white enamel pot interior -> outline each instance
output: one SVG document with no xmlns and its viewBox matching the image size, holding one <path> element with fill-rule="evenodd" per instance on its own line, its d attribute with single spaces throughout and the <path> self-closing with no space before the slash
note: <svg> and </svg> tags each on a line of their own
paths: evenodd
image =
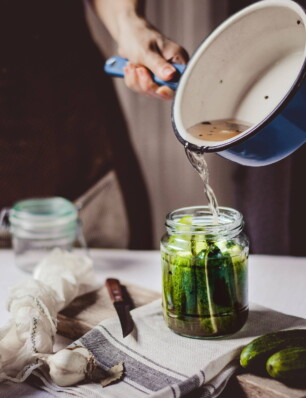
<svg viewBox="0 0 306 398">
<path fill-rule="evenodd" d="M 179 83 L 173 104 L 172 113 L 172 121 L 175 132 L 179 140 L 184 144 L 188 143 L 192 150 L 212 152 L 222 151 L 247 139 L 258 131 L 276 114 L 287 97 L 305 72 L 304 64 L 306 51 L 306 19 L 304 10 L 299 4 L 290 0 L 262 0 L 244 9 L 231 17 L 222 24 L 201 44 L 192 57 Z M 199 122 L 231 118 L 248 122 L 252 125 L 248 130 L 233 138 L 223 141 L 205 141 L 189 134 L 187 129 Z"/>
</svg>

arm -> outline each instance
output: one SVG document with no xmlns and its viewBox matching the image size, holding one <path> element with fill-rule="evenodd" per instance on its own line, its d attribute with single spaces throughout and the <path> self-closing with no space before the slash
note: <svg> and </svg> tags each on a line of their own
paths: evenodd
<svg viewBox="0 0 306 398">
<path fill-rule="evenodd" d="M 163 80 L 170 80 L 176 71 L 168 61 L 178 63 L 186 63 L 188 59 L 188 55 L 184 49 L 175 43 L 168 39 L 149 23 L 143 16 L 142 3 L 138 0 L 92 0 L 93 5 L 97 14 L 103 22 L 118 45 L 118 51 L 119 55 L 130 60 L 130 64 L 125 68 L 125 81 L 128 87 L 137 92 L 156 97 L 166 99 L 171 99 L 173 95 L 172 90 L 165 86 L 158 86 L 152 80 L 148 69 Z"/>
</svg>

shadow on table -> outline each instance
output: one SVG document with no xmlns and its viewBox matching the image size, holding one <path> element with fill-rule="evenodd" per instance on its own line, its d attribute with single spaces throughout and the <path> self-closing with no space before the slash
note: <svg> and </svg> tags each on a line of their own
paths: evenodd
<svg viewBox="0 0 306 398">
<path fill-rule="evenodd" d="M 236 339 L 249 337 L 253 337 L 264 334 L 283 329 L 290 328 L 297 328 L 306 327 L 306 321 L 305 319 L 293 316 L 278 312 L 268 308 L 260 306 L 256 306 L 253 310 L 251 306 L 249 314 L 248 319 L 244 327 L 238 332 L 232 336 L 227 337 L 227 339 L 232 340 Z"/>
</svg>

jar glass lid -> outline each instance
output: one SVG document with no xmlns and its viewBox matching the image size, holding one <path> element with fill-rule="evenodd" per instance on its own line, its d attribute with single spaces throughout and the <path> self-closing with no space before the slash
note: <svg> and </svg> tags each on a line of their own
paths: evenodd
<svg viewBox="0 0 306 398">
<path fill-rule="evenodd" d="M 78 213 L 74 204 L 65 198 L 59 197 L 50 197 L 48 198 L 34 198 L 20 201 L 14 204 L 9 213 L 9 220 L 11 225 L 24 227 L 27 226 L 34 226 L 47 227 L 58 226 L 73 222 L 75 222 L 78 218 Z"/>
</svg>

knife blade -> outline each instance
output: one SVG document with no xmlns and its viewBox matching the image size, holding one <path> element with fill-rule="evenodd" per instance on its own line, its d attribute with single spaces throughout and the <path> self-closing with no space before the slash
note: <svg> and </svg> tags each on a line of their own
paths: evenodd
<svg viewBox="0 0 306 398">
<path fill-rule="evenodd" d="M 131 333 L 134 327 L 134 323 L 130 313 L 131 305 L 130 301 L 124 292 L 123 286 L 120 283 L 118 279 L 108 278 L 105 283 L 108 290 L 109 294 L 119 318 L 121 326 L 123 337 L 125 337 Z"/>
</svg>

